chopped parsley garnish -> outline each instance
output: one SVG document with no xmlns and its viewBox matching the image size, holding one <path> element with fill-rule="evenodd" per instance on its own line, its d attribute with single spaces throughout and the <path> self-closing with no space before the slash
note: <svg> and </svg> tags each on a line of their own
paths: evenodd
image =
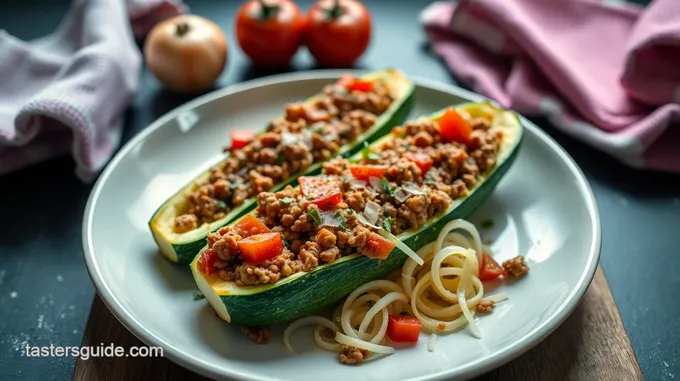
<svg viewBox="0 0 680 381">
<path fill-rule="evenodd" d="M 349 176 L 345 176 L 344 178 L 343 176 L 342 182 L 345 183 L 349 181 Z"/>
<path fill-rule="evenodd" d="M 241 183 L 237 180 L 235 181 L 234 181 L 229 185 L 229 189 L 231 190 L 235 190 L 240 184 Z"/>
<path fill-rule="evenodd" d="M 381 157 L 377 154 L 372 152 L 367 142 L 365 140 L 364 143 L 364 147 L 363 147 L 361 152 L 362 156 L 364 159 L 373 160 L 379 160 Z"/>
<path fill-rule="evenodd" d="M 307 213 L 317 225 L 321 223 L 321 218 L 318 209 L 314 208 L 313 208 L 307 212 Z"/>
<path fill-rule="evenodd" d="M 227 207 L 226 203 L 224 201 L 220 200 L 219 199 L 218 204 L 219 208 L 222 209 L 226 209 Z"/>
<path fill-rule="evenodd" d="M 341 231 L 346 231 L 346 228 L 344 224 L 345 221 L 343 216 L 339 210 L 335 215 L 336 220 L 339 221 L 339 226 L 338 226 Z"/>
<path fill-rule="evenodd" d="M 389 214 L 387 210 L 385 209 L 383 209 L 383 216 L 385 217 L 389 217 Z"/>
<path fill-rule="evenodd" d="M 381 183 L 383 191 L 389 196 L 391 197 L 394 196 L 395 191 L 394 190 L 389 183 L 386 178 L 382 177 L 381 179 Z"/>
<path fill-rule="evenodd" d="M 349 215 L 351 215 L 355 213 L 355 211 L 351 208 L 349 208 L 347 212 L 348 212 Z"/>
<path fill-rule="evenodd" d="M 282 239 L 282 242 L 284 246 L 288 246 L 290 244 L 286 239 Z"/>
<path fill-rule="evenodd" d="M 204 295 L 201 293 L 194 293 L 193 298 L 194 301 L 205 299 L 205 295 Z"/>
<path fill-rule="evenodd" d="M 295 199 L 289 197 L 285 197 L 278 200 L 281 202 L 287 204 L 289 204 L 295 201 Z"/>
<path fill-rule="evenodd" d="M 391 232 L 392 217 L 388 217 L 383 220 L 383 225 L 384 229 L 388 232 Z"/>
<path fill-rule="evenodd" d="M 490 219 L 488 219 L 481 222 L 482 229 L 483 228 L 488 229 L 494 226 L 494 221 Z"/>
<path fill-rule="evenodd" d="M 284 152 L 282 151 L 280 152 L 279 152 L 276 160 L 276 164 L 279 165 L 286 161 L 286 156 Z"/>
</svg>

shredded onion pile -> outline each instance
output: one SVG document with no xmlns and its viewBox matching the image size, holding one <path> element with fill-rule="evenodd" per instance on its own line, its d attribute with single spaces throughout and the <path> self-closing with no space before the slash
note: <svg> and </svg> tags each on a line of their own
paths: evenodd
<svg viewBox="0 0 680 381">
<path fill-rule="evenodd" d="M 472 335 L 480 339 L 481 332 L 474 319 L 476 305 L 484 300 L 498 302 L 508 299 L 504 293 L 484 298 L 484 289 L 479 277 L 479 265 L 484 251 L 491 252 L 481 244 L 479 233 L 472 223 L 460 219 L 449 222 L 442 230 L 435 241 L 427 244 L 416 253 L 390 233 L 382 229 L 378 232 L 385 237 L 394 241 L 397 246 L 409 256 L 402 269 L 401 276 L 397 282 L 386 280 L 377 280 L 364 284 L 352 292 L 336 310 L 332 320 L 317 316 L 305 317 L 289 325 L 284 332 L 284 343 L 291 351 L 290 334 L 302 325 L 317 324 L 314 334 L 315 341 L 321 348 L 337 352 L 342 344 L 384 355 L 395 353 L 395 348 L 387 344 L 388 317 L 406 312 L 419 320 L 425 332 L 431 334 L 428 343 L 428 351 L 434 351 L 438 334 L 454 332 L 467 325 Z M 322 329 L 330 329 L 334 334 L 335 344 L 322 339 Z"/>
</svg>

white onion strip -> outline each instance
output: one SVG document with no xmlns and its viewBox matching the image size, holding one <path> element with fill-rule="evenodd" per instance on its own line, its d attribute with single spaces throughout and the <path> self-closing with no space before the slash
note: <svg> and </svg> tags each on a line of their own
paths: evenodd
<svg viewBox="0 0 680 381">
<path fill-rule="evenodd" d="M 356 213 L 357 219 L 363 224 L 367 226 L 369 226 L 376 229 L 380 229 L 379 227 L 375 225 L 368 221 L 366 217 L 361 213 Z"/>
<path fill-rule="evenodd" d="M 404 243 L 395 236 L 389 232 L 381 228 L 378 232 L 380 235 L 388 239 L 394 243 L 398 248 L 412 259 L 419 265 L 425 264 L 423 260 L 416 252 L 411 249 Z"/>
<path fill-rule="evenodd" d="M 308 316 L 297 320 L 288 325 L 284 331 L 283 336 L 283 342 L 287 349 L 292 352 L 293 351 L 292 347 L 290 343 L 290 336 L 294 331 L 303 326 L 307 325 L 316 324 L 331 329 L 334 333 L 339 330 L 336 324 L 329 320 L 329 319 L 318 316 Z M 318 340 L 316 344 L 319 344 Z"/>
<path fill-rule="evenodd" d="M 342 334 L 341 332 L 336 332 L 335 339 L 341 344 L 348 345 L 357 348 L 367 350 L 371 352 L 385 354 L 391 354 L 395 353 L 395 349 L 389 346 L 381 345 L 376 344 Z"/>
</svg>

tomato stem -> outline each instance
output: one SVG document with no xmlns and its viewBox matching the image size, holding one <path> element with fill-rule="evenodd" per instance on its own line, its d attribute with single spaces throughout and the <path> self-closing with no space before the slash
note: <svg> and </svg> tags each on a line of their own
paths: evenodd
<svg viewBox="0 0 680 381">
<path fill-rule="evenodd" d="M 279 5 L 270 5 L 266 4 L 264 0 L 258 0 L 259 3 L 261 7 L 261 11 L 259 16 L 259 20 L 262 21 L 266 20 L 275 16 L 279 9 Z"/>
<path fill-rule="evenodd" d="M 344 11 L 340 5 L 340 0 L 335 0 L 332 7 L 330 8 L 325 9 L 326 15 L 326 22 L 330 22 L 338 18 L 343 15 Z"/>
<path fill-rule="evenodd" d="M 189 32 L 190 27 L 188 23 L 184 22 L 181 22 L 176 25 L 176 34 L 181 37 L 182 36 Z"/>
</svg>

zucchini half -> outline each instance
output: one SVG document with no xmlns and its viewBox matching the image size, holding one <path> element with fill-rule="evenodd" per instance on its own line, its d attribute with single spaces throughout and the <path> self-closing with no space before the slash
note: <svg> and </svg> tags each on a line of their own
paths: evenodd
<svg viewBox="0 0 680 381">
<path fill-rule="evenodd" d="M 209 233 L 217 230 L 252 209 L 256 202 L 256 197 L 245 200 L 243 204 L 233 209 L 223 218 L 208 224 L 204 223 L 192 231 L 178 234 L 174 232 L 173 225 L 175 217 L 179 215 L 186 204 L 185 194 L 195 190 L 209 178 L 211 171 L 207 170 L 191 181 L 167 200 L 158 208 L 149 221 L 149 226 L 155 241 L 163 255 L 171 261 L 180 264 L 189 264 L 195 256 L 206 243 L 206 238 Z M 394 100 L 388 109 L 380 115 L 373 126 L 358 137 L 354 143 L 342 147 L 337 155 L 349 156 L 359 151 L 363 146 L 364 140 L 369 143 L 386 134 L 396 125 L 400 124 L 405 120 L 413 105 L 414 84 L 402 73 L 394 69 L 387 69 L 362 75 L 361 79 L 383 79 L 392 89 L 396 95 Z M 294 183 L 299 176 L 320 173 L 322 162 L 316 162 L 305 170 L 294 175 L 282 182 L 273 186 L 272 191 L 280 190 L 289 184 Z M 319 94 L 309 97 L 305 102 L 310 103 L 317 98 Z M 213 166 L 223 165 L 226 158 Z"/>
<path fill-rule="evenodd" d="M 198 270 L 199 253 L 190 266 L 197 285 L 220 317 L 227 322 L 235 325 L 256 326 L 284 323 L 310 314 L 336 304 L 359 286 L 372 280 L 384 278 L 403 265 L 408 256 L 396 247 L 385 260 L 379 261 L 357 254 L 346 256 L 332 263 L 322 265 L 309 272 L 300 272 L 284 278 L 273 284 L 240 287 L 231 282 L 224 281 L 216 274 L 207 276 Z M 426 244 L 435 240 L 445 224 L 454 219 L 466 218 L 484 202 L 515 160 L 523 135 L 523 128 L 515 113 L 508 111 L 501 111 L 501 123 L 494 123 L 494 128 L 502 128 L 504 135 L 499 151 L 496 166 L 480 176 L 479 180 L 466 197 L 454 201 L 448 210 L 430 219 L 425 226 L 416 231 L 406 231 L 397 237 L 412 249 L 417 250 Z M 486 103 L 468 104 L 455 107 L 476 116 L 489 111 L 492 106 Z M 444 112 L 438 112 L 428 117 L 437 120 Z M 377 141 L 374 145 L 391 138 L 390 134 Z"/>
</svg>

